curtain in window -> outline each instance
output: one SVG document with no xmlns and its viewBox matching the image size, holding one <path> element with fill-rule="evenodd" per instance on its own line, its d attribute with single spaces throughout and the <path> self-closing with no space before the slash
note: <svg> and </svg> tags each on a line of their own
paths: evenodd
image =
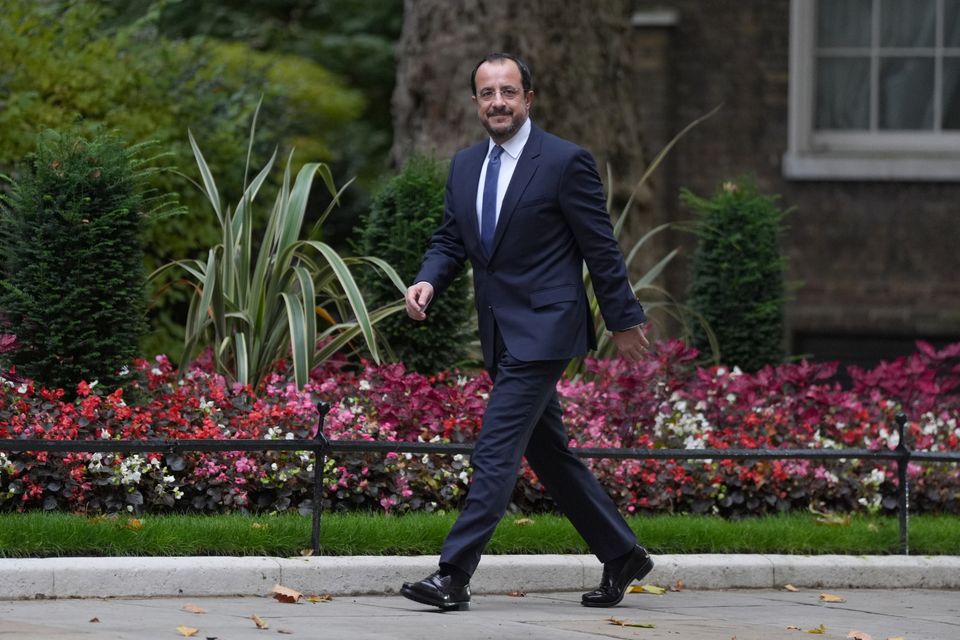
<svg viewBox="0 0 960 640">
<path fill-rule="evenodd" d="M 937 0 L 820 0 L 817 4 L 817 43 L 815 127 L 821 129 L 860 130 L 875 127 L 884 130 L 929 130 L 934 128 L 936 68 L 937 60 L 933 50 L 937 44 Z M 960 37 L 960 25 L 954 24 L 960 17 L 960 0 L 944 0 L 943 43 Z M 957 91 L 957 67 L 945 64 L 943 68 L 944 123 L 952 117 L 947 107 L 957 103 L 952 97 Z M 871 95 L 875 95 L 875 123 L 871 125 Z"/>
</svg>

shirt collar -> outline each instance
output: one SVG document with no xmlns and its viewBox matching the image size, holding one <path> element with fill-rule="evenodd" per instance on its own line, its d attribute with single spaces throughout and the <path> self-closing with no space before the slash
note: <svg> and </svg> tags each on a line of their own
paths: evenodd
<svg viewBox="0 0 960 640">
<path fill-rule="evenodd" d="M 520 155 L 530 135 L 532 125 L 531 120 L 528 116 L 524 123 L 514 136 L 501 145 L 506 153 L 513 159 L 517 159 Z M 488 145 L 488 155 L 496 144 L 491 138 Z"/>
</svg>

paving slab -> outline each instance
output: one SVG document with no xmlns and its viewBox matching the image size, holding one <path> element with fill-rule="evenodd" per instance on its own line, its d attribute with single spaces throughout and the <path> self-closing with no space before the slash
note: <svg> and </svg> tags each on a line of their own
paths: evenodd
<svg viewBox="0 0 960 640">
<path fill-rule="evenodd" d="M 901 589 L 845 589 L 830 591 L 844 602 L 823 603 L 818 590 L 683 590 L 662 595 L 628 594 L 620 606 L 609 609 L 588 609 L 579 605 L 579 592 L 530 593 L 523 597 L 496 595 L 475 596 L 470 611 L 443 613 L 396 596 L 343 596 L 321 603 L 283 604 L 269 597 L 16 600 L 0 602 L 0 638 L 22 638 L 32 640 L 136 640 L 185 637 L 176 630 L 180 625 L 197 629 L 196 638 L 224 640 L 260 640 L 275 637 L 369 640 L 454 638 L 458 640 L 501 640 L 514 637 L 526 640 L 572 640 L 592 637 L 655 640 L 800 640 L 813 637 L 835 640 L 846 638 L 853 629 L 867 633 L 875 640 L 902 638 L 909 640 L 955 640 L 960 637 L 960 597 L 954 591 Z M 251 615 L 258 615 L 270 628 L 258 630 Z M 203 614 L 191 613 L 183 608 L 189 604 L 206 610 Z M 814 636 L 803 632 L 816 629 L 824 631 Z"/>
</svg>

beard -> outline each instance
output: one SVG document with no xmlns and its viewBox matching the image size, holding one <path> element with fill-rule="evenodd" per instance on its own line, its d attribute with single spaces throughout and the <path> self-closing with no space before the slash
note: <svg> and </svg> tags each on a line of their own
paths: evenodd
<svg viewBox="0 0 960 640">
<path fill-rule="evenodd" d="M 508 107 L 495 110 L 490 110 L 481 118 L 481 122 L 484 128 L 493 139 L 498 140 L 505 141 L 512 137 L 523 125 L 527 117 L 527 112 L 518 113 Z M 494 124 L 491 119 L 500 116 L 509 116 L 510 119 L 506 122 L 501 124 Z"/>
</svg>

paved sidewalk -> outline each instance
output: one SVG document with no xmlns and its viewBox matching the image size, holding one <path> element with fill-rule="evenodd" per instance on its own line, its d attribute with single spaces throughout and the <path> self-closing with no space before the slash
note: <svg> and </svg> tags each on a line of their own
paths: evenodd
<svg viewBox="0 0 960 640">
<path fill-rule="evenodd" d="M 869 633 L 873 639 L 900 638 L 907 640 L 955 640 L 960 637 L 960 598 L 956 592 L 941 590 L 830 590 L 845 602 L 822 603 L 819 590 L 745 590 L 695 591 L 686 589 L 661 595 L 628 594 L 621 606 L 610 609 L 588 609 L 579 605 L 579 593 L 532 593 L 522 597 L 498 595 L 475 596 L 469 612 L 441 613 L 396 596 L 343 596 L 321 603 L 284 604 L 267 597 L 21 600 L 0 602 L 0 637 L 30 640 L 146 640 L 183 637 L 176 627 L 197 628 L 195 638 L 225 640 L 262 640 L 273 637 L 347 639 L 351 640 L 428 639 L 478 640 L 482 639 L 573 640 L 592 637 L 655 640 L 802 640 L 806 638 L 843 639 L 853 630 Z M 265 630 L 257 629 L 251 617 L 254 613 L 270 626 Z M 611 615 L 625 623 L 647 625 L 643 627 L 610 624 Z M 189 603 L 207 612 L 194 614 L 182 608 Z M 822 630 L 823 634 L 808 635 L 805 630 Z"/>
</svg>

